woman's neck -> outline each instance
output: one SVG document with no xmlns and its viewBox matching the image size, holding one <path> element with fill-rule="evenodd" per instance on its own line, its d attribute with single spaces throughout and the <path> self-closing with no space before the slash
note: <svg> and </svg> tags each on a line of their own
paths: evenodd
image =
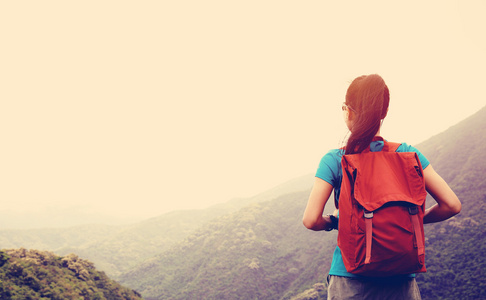
<svg viewBox="0 0 486 300">
<path fill-rule="evenodd" d="M 376 136 L 381 136 L 380 129 L 379 129 L 375 135 Z"/>
</svg>

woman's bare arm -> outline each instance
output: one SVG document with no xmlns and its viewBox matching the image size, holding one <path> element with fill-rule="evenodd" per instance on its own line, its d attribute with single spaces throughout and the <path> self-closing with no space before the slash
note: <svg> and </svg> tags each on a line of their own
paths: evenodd
<svg viewBox="0 0 486 300">
<path fill-rule="evenodd" d="M 424 220 L 424 224 L 438 222 L 445 220 L 457 214 L 461 211 L 461 203 L 456 195 L 440 175 L 429 165 L 424 170 L 425 183 L 427 192 L 436 200 L 437 204 L 436 204 L 425 211 Z"/>
<path fill-rule="evenodd" d="M 304 226 L 309 229 L 317 231 L 320 230 L 325 230 L 331 227 L 332 223 L 330 218 L 326 216 L 322 216 L 325 206 L 331 194 L 333 189 L 332 185 L 325 181 L 317 177 L 315 177 L 314 185 L 310 194 L 306 208 L 304 213 L 303 222 Z"/>
</svg>

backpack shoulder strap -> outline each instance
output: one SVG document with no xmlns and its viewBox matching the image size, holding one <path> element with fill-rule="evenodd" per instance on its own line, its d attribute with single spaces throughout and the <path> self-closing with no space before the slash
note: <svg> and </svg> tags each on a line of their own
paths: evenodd
<svg viewBox="0 0 486 300">
<path fill-rule="evenodd" d="M 372 140 L 373 141 L 383 141 L 385 145 L 383 151 L 391 152 L 395 152 L 402 143 L 398 143 L 390 142 L 386 141 L 383 137 L 379 136 L 375 136 Z M 370 147 L 369 147 L 363 151 L 364 153 L 370 151 Z"/>
<path fill-rule="evenodd" d="M 389 151 L 392 152 L 396 152 L 396 151 L 401 144 L 401 143 L 388 142 L 389 147 Z"/>
</svg>

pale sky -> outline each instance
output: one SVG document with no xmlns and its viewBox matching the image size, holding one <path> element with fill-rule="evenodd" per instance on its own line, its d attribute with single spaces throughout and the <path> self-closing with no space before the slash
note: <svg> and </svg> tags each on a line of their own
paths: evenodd
<svg viewBox="0 0 486 300">
<path fill-rule="evenodd" d="M 340 109 L 347 86 L 358 75 L 378 73 L 385 79 L 391 94 L 390 110 L 381 134 L 389 140 L 417 144 L 461 121 L 486 105 L 486 20 L 486 1 L 260 1 L 1 1 L 0 6 L 0 140 L 0 211 L 18 212 L 75 206 L 85 210 L 122 216 L 152 217 L 176 209 L 201 208 L 236 197 L 251 196 L 291 179 L 315 172 L 319 161 L 329 148 L 340 147 L 346 133 Z"/>
</svg>

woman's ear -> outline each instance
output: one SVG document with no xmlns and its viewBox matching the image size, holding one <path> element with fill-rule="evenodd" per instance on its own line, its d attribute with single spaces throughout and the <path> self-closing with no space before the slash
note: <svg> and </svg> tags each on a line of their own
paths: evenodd
<svg viewBox="0 0 486 300">
<path fill-rule="evenodd" d="M 346 112 L 347 113 L 346 116 L 347 120 L 352 121 L 354 120 L 356 114 L 352 111 L 348 109 Z"/>
<path fill-rule="evenodd" d="M 349 111 L 346 109 L 344 112 L 344 119 L 346 122 L 349 118 Z"/>
<path fill-rule="evenodd" d="M 354 121 L 354 114 L 348 109 L 344 111 L 344 121 L 350 132 L 353 125 Z"/>
</svg>

